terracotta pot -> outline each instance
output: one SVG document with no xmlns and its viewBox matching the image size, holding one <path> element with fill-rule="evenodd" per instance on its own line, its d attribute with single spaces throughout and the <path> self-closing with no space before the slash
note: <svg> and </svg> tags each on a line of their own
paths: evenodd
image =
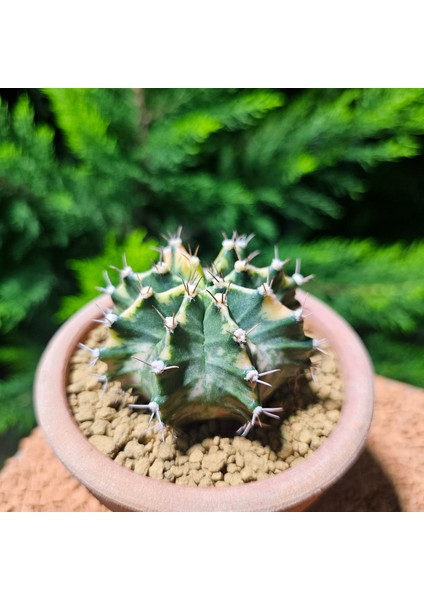
<svg viewBox="0 0 424 600">
<path fill-rule="evenodd" d="M 350 326 L 328 306 L 308 294 L 307 306 L 311 314 L 306 320 L 306 325 L 318 337 L 326 338 L 336 355 L 344 389 L 344 402 L 339 421 L 328 439 L 299 465 L 261 481 L 256 481 L 225 488 L 202 488 L 181 486 L 140 475 L 116 463 L 96 449 L 80 431 L 67 403 L 66 388 L 69 360 L 77 345 L 93 326 L 92 319 L 102 317 L 96 303 L 106 306 L 111 301 L 107 295 L 88 304 L 65 323 L 54 336 L 45 350 L 38 369 L 35 386 L 35 401 L 37 418 L 51 447 L 67 469 L 105 505 L 113 510 L 138 511 L 280 511 L 301 510 L 310 504 L 346 472 L 356 459 L 364 445 L 371 422 L 374 402 L 373 371 L 369 357 L 360 339 Z M 301 302 L 306 296 L 300 290 L 297 296 Z"/>
</svg>

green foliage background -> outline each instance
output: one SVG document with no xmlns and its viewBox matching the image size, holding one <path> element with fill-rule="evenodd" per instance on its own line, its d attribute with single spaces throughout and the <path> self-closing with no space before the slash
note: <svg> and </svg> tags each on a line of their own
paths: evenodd
<svg viewBox="0 0 424 600">
<path fill-rule="evenodd" d="M 307 288 L 330 304 L 354 326 L 367 344 L 378 373 L 423 386 L 424 378 L 420 357 L 424 327 L 424 244 L 422 240 L 424 172 L 424 89 L 34 89 L 0 91 L 0 433 L 26 434 L 34 424 L 31 393 L 34 370 L 43 348 L 60 322 L 97 294 L 94 286 L 102 284 L 102 270 L 120 262 L 123 252 L 136 268 L 145 268 L 156 255 L 153 249 L 160 234 L 184 225 L 185 238 L 193 244 L 201 243 L 201 254 L 211 261 L 223 231 L 256 232 L 255 242 L 267 259 L 278 244 L 280 256 L 303 257 L 303 272 L 318 275 Z"/>
</svg>

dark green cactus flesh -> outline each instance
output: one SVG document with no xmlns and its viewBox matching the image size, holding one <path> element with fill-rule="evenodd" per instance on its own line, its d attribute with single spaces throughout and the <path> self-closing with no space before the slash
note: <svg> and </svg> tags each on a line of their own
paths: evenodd
<svg viewBox="0 0 424 600">
<path fill-rule="evenodd" d="M 104 321 L 110 328 L 111 342 L 107 347 L 91 350 L 94 362 L 99 358 L 109 363 L 109 376 L 127 382 L 140 397 L 141 404 L 131 405 L 133 409 L 149 409 L 161 429 L 165 425 L 176 427 L 192 421 L 226 417 L 235 419 L 243 424 L 237 433 L 245 436 L 262 414 L 276 419 L 282 408 L 267 408 L 265 404 L 275 390 L 285 381 L 311 366 L 310 357 L 320 343 L 306 336 L 303 329 L 303 310 L 294 299 L 295 289 L 311 277 L 302 277 L 298 262 L 294 275 L 288 276 L 284 270 L 285 261 L 279 259 L 277 252 L 270 265 L 260 268 L 250 264 L 257 253 L 248 254 L 246 248 L 252 236 L 233 235 L 222 242 L 222 248 L 209 270 L 202 267 L 196 253 L 187 252 L 181 243 L 181 228 L 160 251 L 159 261 L 147 272 L 135 274 L 126 262 L 120 271 L 121 283 L 114 288 L 106 274 L 107 287 L 103 290 L 111 295 L 115 309 L 106 311 Z"/>
</svg>

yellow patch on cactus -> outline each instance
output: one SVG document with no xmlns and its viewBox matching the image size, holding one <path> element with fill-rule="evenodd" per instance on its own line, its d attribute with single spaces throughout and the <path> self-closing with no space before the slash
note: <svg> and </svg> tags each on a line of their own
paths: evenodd
<svg viewBox="0 0 424 600">
<path fill-rule="evenodd" d="M 264 298 L 261 308 L 261 317 L 267 320 L 275 321 L 287 318 L 292 315 L 292 311 L 281 303 L 274 295 L 269 295 Z"/>
</svg>

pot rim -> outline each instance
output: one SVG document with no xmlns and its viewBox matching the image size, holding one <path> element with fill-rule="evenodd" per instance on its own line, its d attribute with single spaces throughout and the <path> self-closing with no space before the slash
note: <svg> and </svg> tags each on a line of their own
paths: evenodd
<svg viewBox="0 0 424 600">
<path fill-rule="evenodd" d="M 101 317 L 100 305 L 105 308 L 113 306 L 110 297 L 104 294 L 86 305 L 65 322 L 51 339 L 42 356 L 37 370 L 34 387 L 36 417 L 51 447 L 64 466 L 104 504 L 116 510 L 143 511 L 280 511 L 297 510 L 311 503 L 344 474 L 356 460 L 365 443 L 372 419 L 374 399 L 374 373 L 369 356 L 360 338 L 348 323 L 327 305 L 310 294 L 297 290 L 296 297 L 302 304 L 307 300 L 309 316 L 305 318 L 305 327 L 325 337 L 335 354 L 343 383 L 344 398 L 340 418 L 327 440 L 301 463 L 290 469 L 262 480 L 245 483 L 231 487 L 201 487 L 179 486 L 174 483 L 156 480 L 136 473 L 118 464 L 95 448 L 79 429 L 68 404 L 66 390 L 69 361 L 78 344 L 93 327 L 92 320 Z"/>
</svg>

